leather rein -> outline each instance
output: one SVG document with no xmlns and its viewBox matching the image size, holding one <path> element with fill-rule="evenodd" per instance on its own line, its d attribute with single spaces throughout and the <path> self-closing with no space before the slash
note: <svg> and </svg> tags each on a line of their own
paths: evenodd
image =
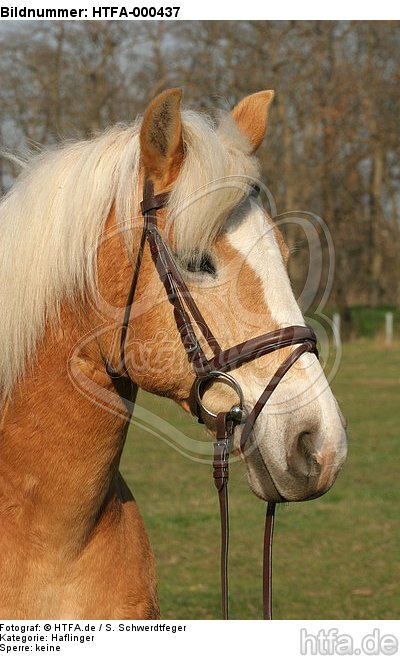
<svg viewBox="0 0 400 656">
<path fill-rule="evenodd" d="M 256 420 L 275 389 L 286 373 L 306 351 L 318 355 L 316 335 L 310 327 L 294 325 L 260 335 L 224 350 L 212 333 L 193 298 L 157 225 L 157 211 L 167 205 L 169 193 L 154 195 L 153 183 L 146 178 L 141 206 L 144 222 L 122 326 L 119 355 L 120 361 L 116 370 L 106 361 L 107 372 L 113 379 L 128 374 L 125 361 L 125 347 L 131 310 L 134 299 L 146 241 L 149 245 L 152 259 L 173 309 L 175 322 L 184 348 L 195 373 L 195 379 L 189 399 L 192 412 L 202 424 L 206 416 L 215 421 L 216 429 L 216 440 L 213 444 L 213 476 L 219 499 L 221 530 L 221 586 L 223 619 L 228 619 L 228 557 L 229 535 L 228 498 L 228 459 L 233 447 L 234 429 L 241 424 L 240 449 L 243 453 Z M 238 382 L 229 372 L 246 363 L 280 349 L 297 346 L 280 365 L 270 380 L 253 408 L 246 414 L 243 393 Z M 266 512 L 263 564 L 263 619 L 272 619 L 272 543 L 274 522 L 275 502 L 268 502 Z M 238 403 L 228 411 L 215 414 L 206 408 L 202 401 L 203 394 L 213 381 L 226 384 L 238 394 Z M 214 355 L 208 359 L 194 330 L 193 322 Z"/>
</svg>

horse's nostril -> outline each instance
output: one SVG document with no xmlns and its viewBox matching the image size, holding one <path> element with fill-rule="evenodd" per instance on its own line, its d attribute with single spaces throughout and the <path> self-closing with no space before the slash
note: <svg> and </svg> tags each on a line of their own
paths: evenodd
<svg viewBox="0 0 400 656">
<path fill-rule="evenodd" d="M 303 453 L 305 458 L 308 459 L 315 453 L 315 434 L 309 431 L 302 431 L 298 436 L 297 441 L 298 447 Z"/>
<path fill-rule="evenodd" d="M 293 441 L 293 446 L 288 456 L 288 469 L 295 475 L 301 475 L 309 477 L 318 476 L 321 470 L 321 466 L 318 460 L 318 456 L 315 445 L 315 440 L 316 434 L 308 430 L 302 430 Z"/>
</svg>

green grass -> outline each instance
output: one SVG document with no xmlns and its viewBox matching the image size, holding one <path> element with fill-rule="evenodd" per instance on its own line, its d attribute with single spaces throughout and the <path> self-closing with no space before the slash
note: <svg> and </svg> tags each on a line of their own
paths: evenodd
<svg viewBox="0 0 400 656">
<path fill-rule="evenodd" d="M 389 350 L 370 341 L 359 341 L 344 346 L 341 366 L 332 386 L 349 423 L 349 456 L 345 467 L 332 490 L 319 500 L 278 507 L 274 543 L 274 618 L 279 619 L 386 619 L 397 618 L 400 612 L 399 567 L 400 540 L 399 507 L 400 496 L 399 481 L 400 441 L 399 437 L 400 347 Z M 122 470 L 141 508 L 157 560 L 160 603 L 163 618 L 220 618 L 219 579 L 219 527 L 218 504 L 209 465 L 191 461 L 163 442 L 134 426 L 130 433 L 122 462 Z M 231 617 L 239 619 L 261 619 L 261 561 L 264 506 L 248 489 L 242 463 L 231 466 L 230 494 L 231 526 L 230 581 Z M 204 441 L 204 430 L 173 404 L 165 400 L 142 394 L 139 403 L 175 425 L 190 438 Z"/>
</svg>

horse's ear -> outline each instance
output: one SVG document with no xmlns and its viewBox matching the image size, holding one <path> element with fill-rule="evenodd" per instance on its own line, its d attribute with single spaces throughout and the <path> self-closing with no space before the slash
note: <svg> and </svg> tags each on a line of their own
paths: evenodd
<svg viewBox="0 0 400 656">
<path fill-rule="evenodd" d="M 240 130 L 249 140 L 254 152 L 261 144 L 264 138 L 266 131 L 269 107 L 274 97 L 274 91 L 270 90 L 265 90 L 248 96 L 238 103 L 232 111 L 232 115 Z"/>
<path fill-rule="evenodd" d="M 159 181 L 165 185 L 173 181 L 178 174 L 183 158 L 183 147 L 180 105 L 183 90 L 177 88 L 173 88 L 160 93 L 150 104 L 145 111 L 140 134 L 140 140 L 142 164 L 148 176 L 155 181 Z"/>
</svg>

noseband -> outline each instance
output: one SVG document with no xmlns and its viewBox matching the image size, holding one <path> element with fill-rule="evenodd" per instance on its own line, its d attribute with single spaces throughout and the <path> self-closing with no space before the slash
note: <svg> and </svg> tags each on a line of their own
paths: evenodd
<svg viewBox="0 0 400 656">
<path fill-rule="evenodd" d="M 144 219 L 143 227 L 122 326 L 120 348 L 120 363 L 116 370 L 106 363 L 107 372 L 113 379 L 128 374 L 125 361 L 125 347 L 130 315 L 136 289 L 146 240 L 149 245 L 152 258 L 169 300 L 173 307 L 175 321 L 182 343 L 195 374 L 195 378 L 189 398 L 190 408 L 202 424 L 207 417 L 216 421 L 216 440 L 214 444 L 213 475 L 219 498 L 221 525 L 221 581 L 223 618 L 228 620 L 228 552 L 229 534 L 228 511 L 228 459 L 233 447 L 234 428 L 242 424 L 239 449 L 245 454 L 249 436 L 258 417 L 271 395 L 286 373 L 306 351 L 318 355 L 316 335 L 310 327 L 294 325 L 254 337 L 227 349 L 222 349 L 206 322 L 193 298 L 157 225 L 157 211 L 167 205 L 169 193 L 154 195 L 153 183 L 147 179 L 144 184 L 144 193 L 141 208 Z M 243 364 L 278 350 L 297 346 L 277 369 L 254 406 L 246 416 L 243 393 L 237 380 L 229 373 Z M 275 502 L 269 502 L 267 506 L 264 539 L 263 574 L 263 599 L 264 619 L 272 619 L 272 544 Z M 203 394 L 213 381 L 226 384 L 238 394 L 238 402 L 228 411 L 214 414 L 203 405 Z M 198 339 L 192 324 L 196 326 L 213 355 L 208 359 Z"/>
</svg>

